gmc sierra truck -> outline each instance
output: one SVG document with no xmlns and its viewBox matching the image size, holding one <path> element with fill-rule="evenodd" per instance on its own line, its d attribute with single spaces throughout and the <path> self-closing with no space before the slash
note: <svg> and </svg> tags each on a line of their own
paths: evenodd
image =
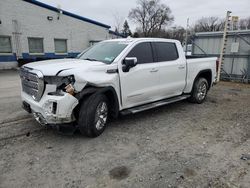
<svg viewBox="0 0 250 188">
<path fill-rule="evenodd" d="M 20 73 L 22 88 L 21 96 L 23 103 L 23 108 L 34 115 L 35 119 L 42 125 L 55 125 L 66 124 L 73 125 L 78 128 L 84 135 L 91 137 L 97 137 L 104 131 L 108 118 L 117 118 L 119 114 L 131 114 L 186 99 L 195 103 L 202 103 L 206 98 L 208 90 L 212 87 L 216 79 L 216 57 L 208 58 L 200 58 L 186 59 L 183 49 L 179 41 L 167 39 L 145 38 L 128 38 L 103 41 L 86 50 L 75 59 L 61 59 L 36 62 L 27 64 L 20 68 Z"/>
</svg>

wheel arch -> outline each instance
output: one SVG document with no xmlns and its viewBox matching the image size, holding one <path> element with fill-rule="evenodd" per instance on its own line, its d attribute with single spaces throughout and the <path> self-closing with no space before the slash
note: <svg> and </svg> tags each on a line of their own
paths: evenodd
<svg viewBox="0 0 250 188">
<path fill-rule="evenodd" d="M 211 87 L 212 83 L 212 70 L 210 69 L 204 69 L 206 70 L 201 70 L 197 75 L 194 80 L 192 88 L 192 92 L 193 90 L 193 89 L 195 82 L 197 79 L 202 77 L 206 79 L 208 83 L 208 91 Z"/>
<path fill-rule="evenodd" d="M 79 104 L 77 108 L 76 106 L 76 110 L 78 109 L 81 104 L 81 102 L 91 95 L 96 94 L 103 94 L 108 98 L 110 110 L 110 114 L 112 118 L 117 118 L 119 113 L 119 103 L 116 91 L 115 90 L 112 86 L 103 87 L 99 87 L 88 85 L 90 86 L 87 86 L 79 93 L 75 96 L 79 101 Z"/>
</svg>

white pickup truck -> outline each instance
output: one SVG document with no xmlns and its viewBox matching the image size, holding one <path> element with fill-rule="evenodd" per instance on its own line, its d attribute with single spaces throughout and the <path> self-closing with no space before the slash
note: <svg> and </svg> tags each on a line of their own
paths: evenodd
<svg viewBox="0 0 250 188">
<path fill-rule="evenodd" d="M 22 85 L 22 90 L 21 94 L 23 103 L 23 108 L 30 113 L 32 113 L 37 121 L 43 125 L 47 124 L 54 125 L 70 123 L 75 126 L 85 135 L 91 137 L 99 136 L 105 129 L 108 118 L 116 117 L 120 114 L 124 114 L 135 113 L 174 102 L 186 99 L 196 103 L 202 103 L 205 99 L 208 91 L 212 86 L 216 79 L 216 58 L 202 58 L 186 59 L 183 49 L 180 42 L 175 40 L 150 38 L 128 38 L 103 41 L 95 45 L 87 50 L 75 59 L 63 59 L 43 61 L 27 64 L 20 68 L 20 74 Z"/>
</svg>

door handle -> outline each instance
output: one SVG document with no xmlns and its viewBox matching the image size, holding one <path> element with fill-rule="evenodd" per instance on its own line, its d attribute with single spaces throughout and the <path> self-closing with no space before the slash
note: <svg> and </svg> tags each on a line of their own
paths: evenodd
<svg viewBox="0 0 250 188">
<path fill-rule="evenodd" d="M 181 65 L 177 68 L 181 69 L 185 69 L 185 65 Z"/>
<path fill-rule="evenodd" d="M 149 71 L 152 73 L 159 72 L 157 71 L 159 70 L 154 68 Z"/>
</svg>

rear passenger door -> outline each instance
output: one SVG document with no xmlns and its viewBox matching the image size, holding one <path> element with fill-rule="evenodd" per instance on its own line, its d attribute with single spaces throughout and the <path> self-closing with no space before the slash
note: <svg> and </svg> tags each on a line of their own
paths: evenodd
<svg viewBox="0 0 250 188">
<path fill-rule="evenodd" d="M 129 72 L 124 72 L 121 70 L 119 70 L 121 85 L 122 102 L 123 108 L 128 108 L 143 104 L 154 101 L 157 98 L 158 94 L 157 88 L 159 79 L 158 70 L 154 61 L 152 47 L 150 42 L 141 42 L 143 43 L 136 44 L 125 57 L 137 57 L 137 65 L 129 70 Z"/>
<path fill-rule="evenodd" d="M 179 56 L 177 48 L 176 43 L 172 42 L 153 42 L 153 48 L 156 55 L 157 66 L 159 70 L 159 75 L 160 79 L 159 83 L 159 87 L 158 91 L 161 98 L 173 97 L 174 96 L 181 95 L 185 86 L 186 74 L 186 64 L 185 60 L 181 59 Z"/>
</svg>

